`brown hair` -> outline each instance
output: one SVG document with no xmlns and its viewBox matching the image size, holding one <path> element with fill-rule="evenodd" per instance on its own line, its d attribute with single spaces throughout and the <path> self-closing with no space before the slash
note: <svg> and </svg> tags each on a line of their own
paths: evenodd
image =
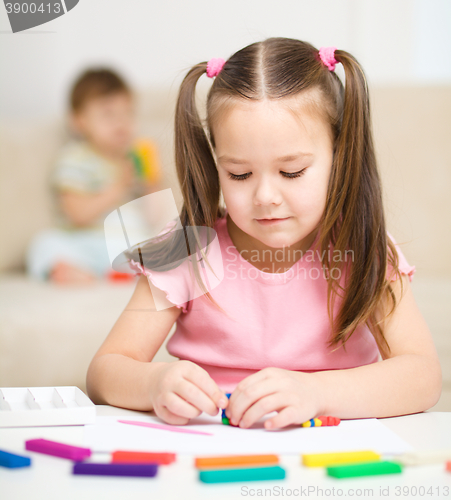
<svg viewBox="0 0 451 500">
<path fill-rule="evenodd" d="M 206 133 L 196 107 L 195 95 L 197 80 L 206 73 L 207 62 L 199 63 L 190 69 L 182 82 L 177 99 L 175 118 L 175 156 L 177 172 L 184 200 L 180 218 L 183 227 L 213 226 L 217 218 L 225 215 L 219 205 L 220 187 L 218 174 L 211 147 L 215 149 L 214 125 L 225 110 L 239 100 L 279 100 L 300 95 L 310 89 L 320 97 L 314 103 L 330 123 L 334 142 L 334 152 L 326 205 L 320 227 L 320 237 L 317 244 L 321 249 L 322 263 L 327 272 L 331 267 L 328 250 L 330 245 L 342 255 L 353 250 L 353 263 L 343 262 L 338 266 L 345 271 L 346 281 L 344 287 L 328 273 L 328 308 L 332 334 L 329 345 L 344 344 L 360 324 L 366 323 L 371 329 L 381 349 L 381 339 L 390 350 L 380 325 L 376 320 L 376 310 L 381 297 L 387 297 L 392 305 L 389 315 L 395 310 L 396 300 L 390 281 L 386 279 L 387 264 L 391 263 L 395 275 L 399 277 L 398 256 L 393 243 L 387 236 L 382 202 L 381 185 L 373 144 L 367 83 L 363 70 L 355 58 L 346 51 L 335 50 L 335 59 L 343 65 L 346 81 L 345 88 L 339 77 L 322 63 L 317 49 L 308 43 L 294 39 L 278 37 L 254 43 L 240 50 L 230 57 L 214 80 L 207 97 Z M 338 295 L 343 299 L 336 318 L 332 315 L 334 301 Z"/>
<path fill-rule="evenodd" d="M 130 88 L 123 78 L 114 71 L 107 68 L 91 68 L 84 71 L 73 84 L 70 94 L 70 105 L 71 111 L 75 113 L 79 112 L 90 99 L 114 94 L 123 92 L 131 95 L 132 93 Z"/>
</svg>

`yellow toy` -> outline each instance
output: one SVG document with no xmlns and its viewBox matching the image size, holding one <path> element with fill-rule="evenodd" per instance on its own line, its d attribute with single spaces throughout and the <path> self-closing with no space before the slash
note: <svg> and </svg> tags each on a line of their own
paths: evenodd
<svg viewBox="0 0 451 500">
<path fill-rule="evenodd" d="M 137 173 L 138 177 L 149 183 L 155 183 L 159 181 L 161 177 L 160 161 L 159 160 L 158 149 L 155 143 L 147 139 L 138 139 L 134 144 L 130 154 L 134 164 L 136 173 Z"/>
</svg>

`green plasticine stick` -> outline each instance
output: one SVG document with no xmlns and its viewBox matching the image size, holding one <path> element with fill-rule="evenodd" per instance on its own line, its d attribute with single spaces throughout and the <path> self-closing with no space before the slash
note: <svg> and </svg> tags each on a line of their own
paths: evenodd
<svg viewBox="0 0 451 500">
<path fill-rule="evenodd" d="M 373 475 L 399 473 L 402 472 L 402 467 L 399 463 L 387 461 L 374 461 L 370 462 L 349 465 L 331 466 L 327 467 L 327 475 L 337 478 L 345 478 L 365 476 Z"/>
<path fill-rule="evenodd" d="M 285 469 L 279 466 L 273 466 L 271 467 L 245 468 L 235 469 L 226 469 L 208 470 L 200 471 L 199 478 L 202 482 L 209 483 L 231 482 L 246 481 L 257 481 L 266 480 L 285 479 Z"/>
</svg>

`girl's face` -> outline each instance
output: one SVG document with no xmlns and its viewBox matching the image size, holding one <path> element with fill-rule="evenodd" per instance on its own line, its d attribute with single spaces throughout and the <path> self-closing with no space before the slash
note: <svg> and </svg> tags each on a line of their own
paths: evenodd
<svg viewBox="0 0 451 500">
<path fill-rule="evenodd" d="M 307 112 L 307 108 L 298 98 L 296 115 L 282 104 L 274 101 L 239 101 L 223 116 L 214 129 L 215 151 L 219 177 L 225 203 L 231 219 L 240 230 L 269 247 L 278 248 L 294 245 L 302 247 L 302 240 L 311 240 L 312 233 L 317 229 L 325 207 L 328 183 L 333 159 L 333 143 L 331 126 L 315 112 Z M 263 219 L 278 219 L 270 221 Z"/>
</svg>

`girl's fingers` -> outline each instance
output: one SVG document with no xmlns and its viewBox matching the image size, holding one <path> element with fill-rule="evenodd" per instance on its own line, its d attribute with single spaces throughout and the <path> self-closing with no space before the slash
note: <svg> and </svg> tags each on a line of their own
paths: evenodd
<svg viewBox="0 0 451 500">
<path fill-rule="evenodd" d="M 228 403 L 228 399 L 210 376 L 206 370 L 194 364 L 193 369 L 192 369 L 183 374 L 186 381 L 188 381 L 200 391 L 196 392 L 191 388 L 192 393 L 191 395 L 200 406 L 195 406 L 214 417 L 218 412 L 218 408 L 225 408 Z M 189 388 L 185 388 L 186 391 Z"/>
<path fill-rule="evenodd" d="M 182 419 L 185 423 L 191 419 L 199 416 L 201 412 L 198 408 L 194 406 L 174 392 L 172 392 L 167 394 L 164 400 L 160 406 L 160 408 L 163 408 L 178 419 Z M 171 422 L 167 421 L 170 423 L 175 423 Z"/>
<path fill-rule="evenodd" d="M 162 406 L 158 408 L 158 415 L 161 419 L 170 424 L 175 425 L 185 425 L 189 422 L 189 418 L 182 417 L 173 413 L 164 406 Z"/>
<path fill-rule="evenodd" d="M 260 399 L 246 410 L 238 422 L 240 427 L 247 428 L 251 426 L 256 422 L 262 417 L 267 414 L 274 411 L 278 411 L 283 408 L 283 395 L 280 393 L 275 393 L 264 397 Z"/>
<path fill-rule="evenodd" d="M 292 424 L 296 424 L 298 419 L 296 413 L 295 408 L 291 406 L 287 406 L 280 411 L 277 415 L 265 421 L 264 425 L 265 429 L 273 429 L 282 428 Z M 306 417 L 305 421 L 308 419 Z"/>
<path fill-rule="evenodd" d="M 279 389 L 277 385 L 277 380 L 273 379 L 262 379 L 258 382 L 257 382 L 243 390 L 235 390 L 230 399 L 231 408 L 225 412 L 232 424 L 237 425 L 241 420 L 246 412 L 259 403 L 262 398 L 278 393 Z"/>
<path fill-rule="evenodd" d="M 215 416 L 218 412 L 218 408 L 209 396 L 197 385 L 189 380 L 182 379 L 174 391 L 174 393 L 197 409 L 201 412 L 205 412 L 213 416 Z"/>
</svg>

